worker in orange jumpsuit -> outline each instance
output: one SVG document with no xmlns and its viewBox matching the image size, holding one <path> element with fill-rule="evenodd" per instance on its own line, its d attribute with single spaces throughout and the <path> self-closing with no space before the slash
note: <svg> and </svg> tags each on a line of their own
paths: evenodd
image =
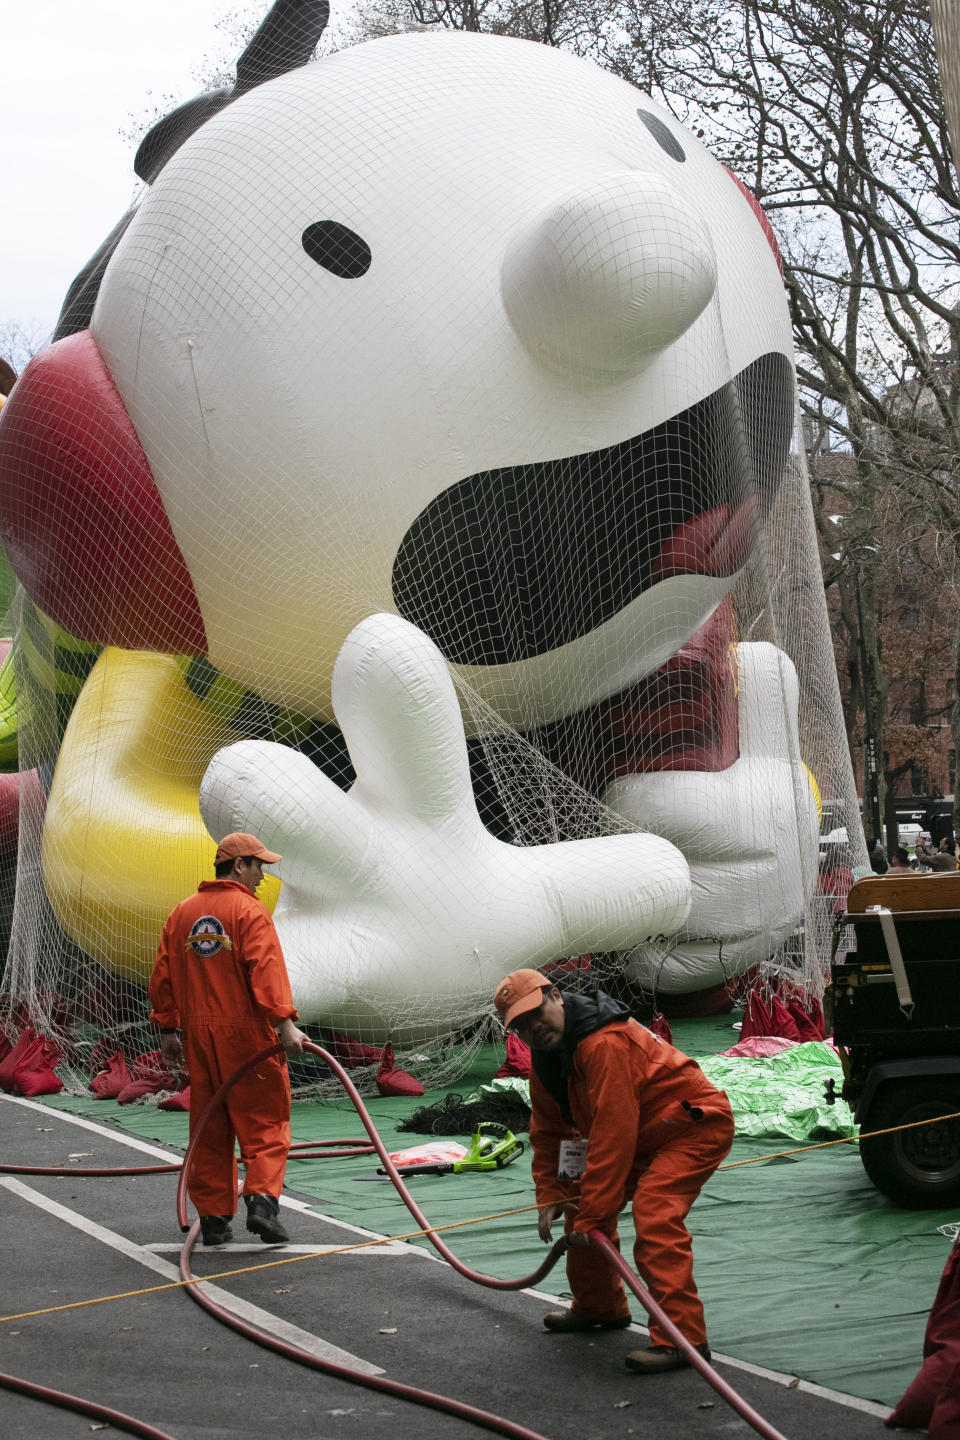
<svg viewBox="0 0 960 1440">
<path fill-rule="evenodd" d="M 547 1313 L 543 1322 L 552 1332 L 626 1328 L 631 1319 L 623 1283 L 599 1250 L 588 1243 L 588 1231 L 598 1229 L 618 1246 L 617 1217 L 631 1203 L 636 1234 L 634 1261 L 647 1289 L 686 1339 L 709 1358 L 703 1310 L 693 1277 L 692 1241 L 684 1222 L 694 1200 L 730 1149 L 735 1128 L 728 1098 L 708 1081 L 696 1062 L 631 1018 L 628 1010 L 603 992 L 565 996 L 536 970 L 518 970 L 503 978 L 494 1000 L 503 1023 L 529 1045 L 532 1055 L 530 1132 L 541 1238 L 549 1244 L 554 1221 L 564 1212 L 568 1240 L 567 1273 L 573 1301 L 571 1310 Z M 649 1347 L 627 1355 L 627 1367 L 643 1375 L 678 1369 L 689 1362 L 652 1318 Z"/>
<path fill-rule="evenodd" d="M 206 1124 L 194 1156 L 187 1190 L 199 1214 L 204 1245 L 224 1244 L 232 1237 L 230 1222 L 236 1210 L 237 1183 L 236 1140 L 246 1169 L 244 1188 L 247 1228 L 269 1244 L 290 1239 L 279 1219 L 279 1202 L 290 1144 L 290 1087 L 286 1056 L 300 1053 L 307 1037 L 299 1029 L 283 954 L 270 914 L 255 893 L 263 877 L 263 865 L 282 859 L 249 833 L 232 833 L 220 841 L 215 859 L 215 880 L 201 882 L 197 893 L 174 908 L 164 927 L 149 986 L 152 1019 L 161 1030 L 161 1054 L 169 1068 L 179 1068 L 185 1059 L 190 1077 L 190 1133 L 220 1086 L 254 1055 L 281 1039 L 285 1054 L 266 1057 L 235 1084 Z"/>
</svg>

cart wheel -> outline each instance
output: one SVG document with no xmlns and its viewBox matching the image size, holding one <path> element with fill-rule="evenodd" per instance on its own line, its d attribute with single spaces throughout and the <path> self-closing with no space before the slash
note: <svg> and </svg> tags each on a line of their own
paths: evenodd
<svg viewBox="0 0 960 1440">
<path fill-rule="evenodd" d="M 904 1208 L 927 1209 L 956 1206 L 960 1201 L 960 1118 L 868 1139 L 863 1132 L 886 1129 L 960 1112 L 960 1076 L 923 1077 L 883 1084 L 861 1124 L 860 1156 L 869 1178 L 879 1190 Z"/>
</svg>

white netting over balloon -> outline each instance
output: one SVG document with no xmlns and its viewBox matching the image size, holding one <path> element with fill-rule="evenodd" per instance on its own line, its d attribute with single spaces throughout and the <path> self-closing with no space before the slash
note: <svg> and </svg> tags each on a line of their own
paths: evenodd
<svg viewBox="0 0 960 1440">
<path fill-rule="evenodd" d="M 10 1010 L 59 1035 L 79 1062 L 100 1039 L 147 1038 L 144 987 L 166 913 L 211 872 L 217 834 L 250 830 L 285 857 L 264 894 L 274 913 L 303 1020 L 317 1032 L 395 1048 L 426 1082 L 449 1080 L 484 1035 L 495 981 L 515 966 L 560 964 L 661 1000 L 784 968 L 814 994 L 820 987 L 827 931 L 815 892 L 820 797 L 856 816 L 798 430 L 791 333 L 774 239 L 750 196 L 672 116 L 621 80 L 557 50 L 489 35 L 405 35 L 358 45 L 259 85 L 212 116 L 161 165 L 109 258 L 90 319 L 32 361 L 0 418 L 0 532 L 24 588 L 13 656 L 20 766 L 19 870 L 5 989 Z"/>
</svg>

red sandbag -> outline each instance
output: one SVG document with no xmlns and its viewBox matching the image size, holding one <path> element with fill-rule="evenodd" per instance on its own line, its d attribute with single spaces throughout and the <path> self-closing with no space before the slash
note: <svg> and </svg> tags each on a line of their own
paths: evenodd
<svg viewBox="0 0 960 1440">
<path fill-rule="evenodd" d="M 41 1051 L 42 1046 L 32 1027 L 27 1026 L 21 1033 L 0 1064 L 0 1088 L 10 1094 L 14 1089 L 14 1078 L 17 1067 L 25 1059 Z"/>
<path fill-rule="evenodd" d="M 139 1055 L 131 1066 L 129 1083 L 121 1089 L 116 1098 L 119 1105 L 130 1104 L 147 1094 L 153 1094 L 167 1090 L 178 1090 L 183 1088 L 187 1082 L 186 1072 L 181 1071 L 179 1077 L 167 1070 L 166 1065 L 159 1049 Z"/>
<path fill-rule="evenodd" d="M 495 1078 L 504 1078 L 513 1076 L 523 1078 L 529 1078 L 532 1067 L 532 1056 L 529 1048 L 513 1031 L 508 1031 L 506 1041 L 506 1059 L 496 1073 Z"/>
<path fill-rule="evenodd" d="M 18 1071 L 14 1093 L 18 1094 L 26 1098 L 32 1098 L 42 1095 L 59 1093 L 63 1088 L 63 1083 L 53 1069 L 54 1062 L 41 1061 Z"/>
<path fill-rule="evenodd" d="M 658 1011 L 653 1017 L 648 1027 L 651 1031 L 668 1044 L 673 1044 L 672 1030 L 664 1014 Z"/>
<path fill-rule="evenodd" d="M 38 1036 L 31 1026 L 27 1026 L 0 1065 L 0 1089 L 29 1098 L 39 1095 L 57 1093 L 63 1089 L 63 1082 L 55 1075 L 53 1067 L 61 1058 L 60 1050 L 53 1042 L 42 1036 Z"/>
<path fill-rule="evenodd" d="M 785 1005 L 796 1025 L 798 1036 L 801 1042 L 818 1041 L 825 1039 L 825 1021 L 822 1005 L 816 998 L 808 997 L 796 986 L 788 983 L 783 986 L 782 995 Z"/>
<path fill-rule="evenodd" d="M 960 1374 L 960 1247 L 955 1243 L 947 1260 L 931 1310 L 924 1338 L 922 1367 L 893 1412 L 884 1422 L 888 1427 L 911 1428 L 929 1428 L 928 1440 L 957 1440 L 960 1435 L 956 1387 Z M 933 1426 L 936 1412 L 939 1428 L 935 1433 Z"/>
<path fill-rule="evenodd" d="M 87 1088 L 99 1099 L 110 1099 L 117 1098 L 121 1092 L 132 1081 L 123 1051 L 117 1050 L 110 1057 L 103 1068 L 93 1078 Z"/>
<path fill-rule="evenodd" d="M 346 1070 L 363 1065 L 380 1064 L 384 1058 L 384 1050 L 366 1045 L 361 1042 L 353 1040 L 338 1032 L 332 1031 L 323 1046 Z"/>
<path fill-rule="evenodd" d="M 423 1085 L 406 1071 L 396 1068 L 393 1045 L 388 1043 L 383 1052 L 383 1059 L 377 1074 L 376 1081 L 379 1093 L 384 1096 L 419 1096 L 425 1093 Z"/>
<path fill-rule="evenodd" d="M 116 1042 L 109 1039 L 105 1036 L 101 1036 L 91 1052 L 86 1062 L 86 1067 L 91 1076 L 94 1077 L 107 1068 L 117 1050 Z"/>
</svg>

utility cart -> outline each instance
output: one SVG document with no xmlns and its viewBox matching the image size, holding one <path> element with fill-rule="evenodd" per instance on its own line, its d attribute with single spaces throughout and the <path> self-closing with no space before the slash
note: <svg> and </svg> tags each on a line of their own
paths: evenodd
<svg viewBox="0 0 960 1440">
<path fill-rule="evenodd" d="M 949 1119 L 890 1134 L 868 1136 L 874 1132 L 960 1114 L 960 872 L 871 878 L 856 882 L 848 894 L 846 912 L 839 918 L 825 1006 L 846 1077 L 840 1094 L 849 1103 L 861 1131 L 860 1154 L 868 1175 L 879 1190 L 906 1208 L 949 1208 L 960 1204 L 960 1119 Z M 837 944 L 847 925 L 852 926 L 856 948 L 840 956 Z"/>
</svg>

